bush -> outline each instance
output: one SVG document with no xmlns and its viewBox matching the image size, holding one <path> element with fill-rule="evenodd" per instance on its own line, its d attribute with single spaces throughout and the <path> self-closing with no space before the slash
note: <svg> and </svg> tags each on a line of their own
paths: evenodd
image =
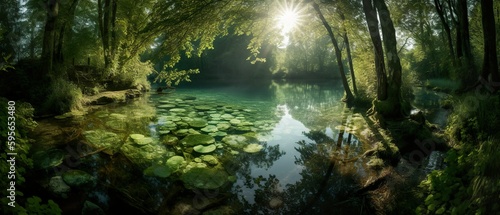
<svg viewBox="0 0 500 215">
<path fill-rule="evenodd" d="M 54 79 L 49 87 L 50 93 L 47 98 L 47 99 L 42 105 L 42 113 L 53 113 L 60 114 L 71 111 L 83 110 L 82 101 L 83 96 L 81 90 L 74 84 L 70 82 L 59 78 Z"/>
<path fill-rule="evenodd" d="M 49 199 L 48 204 L 41 204 L 41 199 L 35 196 L 27 198 L 24 201 L 18 197 L 23 196 L 22 190 L 22 186 L 25 181 L 24 175 L 33 165 L 32 159 L 28 157 L 28 153 L 33 142 L 33 140 L 28 137 L 28 133 L 33 130 L 34 130 L 37 124 L 32 118 L 34 113 L 33 107 L 28 103 L 20 102 L 16 102 L 14 112 L 12 112 L 15 118 L 15 149 L 12 151 L 6 147 L 4 147 L 0 156 L 4 162 L 0 162 L 0 172 L 5 173 L 9 172 L 10 167 L 8 162 L 6 162 L 8 152 L 13 152 L 17 153 L 15 160 L 16 174 L 15 183 L 16 192 L 15 207 L 12 207 L 7 204 L 11 201 L 7 198 L 7 189 L 3 189 L 0 209 L 1 207 L 2 214 L 61 214 L 61 211 L 56 203 L 50 200 Z M 12 117 L 8 111 L 8 100 L 0 97 L 0 131 L 8 131 L 7 125 L 8 117 Z M 0 183 L 3 185 L 10 184 L 11 180 L 6 176 L 4 177 L 0 177 Z M 0 135 L 3 147 L 8 145 L 2 141 L 7 139 L 8 132 L 3 132 Z"/>
</svg>

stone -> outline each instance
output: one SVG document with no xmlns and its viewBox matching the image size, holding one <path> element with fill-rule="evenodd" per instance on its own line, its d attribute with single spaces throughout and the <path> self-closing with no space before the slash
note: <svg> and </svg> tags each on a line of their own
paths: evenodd
<svg viewBox="0 0 500 215">
<path fill-rule="evenodd" d="M 55 176 L 51 178 L 49 182 L 49 186 L 48 186 L 50 191 L 58 196 L 65 198 L 67 198 L 67 194 L 69 193 L 71 189 L 63 180 L 61 176 Z"/>
<path fill-rule="evenodd" d="M 105 215 L 105 212 L 97 205 L 89 201 L 85 201 L 82 210 L 82 215 Z"/>
<path fill-rule="evenodd" d="M 181 140 L 181 142 L 182 144 L 187 146 L 206 145 L 212 144 L 215 143 L 215 139 L 212 136 L 204 134 L 190 134 Z"/>
<path fill-rule="evenodd" d="M 62 174 L 62 178 L 66 184 L 72 187 L 78 187 L 87 185 L 92 184 L 94 179 L 91 175 L 86 172 L 79 170 L 68 170 Z"/>
<path fill-rule="evenodd" d="M 62 150 L 56 149 L 50 149 L 48 150 L 44 150 L 36 152 L 33 156 L 33 162 L 35 167 L 40 169 L 44 169 L 52 167 L 55 167 L 63 163 L 63 161 L 65 154 Z"/>
</svg>

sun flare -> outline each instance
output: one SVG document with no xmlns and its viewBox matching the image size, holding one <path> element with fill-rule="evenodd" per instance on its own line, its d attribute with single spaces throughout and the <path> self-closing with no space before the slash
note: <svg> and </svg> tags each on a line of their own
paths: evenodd
<svg viewBox="0 0 500 215">
<path fill-rule="evenodd" d="M 278 11 L 277 13 L 278 15 L 276 19 L 277 23 L 277 27 L 280 31 L 280 35 L 283 37 L 281 43 L 277 46 L 280 48 L 286 48 L 290 43 L 290 33 L 299 27 L 301 23 L 301 9 L 302 9 L 300 4 L 286 1 L 279 5 Z"/>
</svg>

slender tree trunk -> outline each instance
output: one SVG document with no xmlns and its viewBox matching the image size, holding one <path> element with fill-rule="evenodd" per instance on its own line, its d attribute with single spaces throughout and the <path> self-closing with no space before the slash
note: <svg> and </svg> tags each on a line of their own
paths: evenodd
<svg viewBox="0 0 500 215">
<path fill-rule="evenodd" d="M 346 95 L 345 100 L 348 103 L 352 103 L 354 100 L 354 96 L 351 91 L 346 77 L 343 65 L 342 58 L 342 54 L 338 45 L 338 43 L 335 37 L 332 29 L 324 17 L 320 9 L 318 4 L 313 1 L 311 1 L 313 7 L 317 13 L 328 33 L 332 43 L 334 47 L 337 63 L 340 73 L 342 81 Z"/>
<path fill-rule="evenodd" d="M 484 55 L 482 73 L 482 79 L 489 80 L 491 74 L 491 79 L 497 87 L 500 87 L 500 81 L 498 71 L 498 60 L 497 56 L 496 35 L 496 31 L 494 14 L 493 9 L 493 0 L 481 0 L 482 20 L 483 31 L 484 41 Z"/>
<path fill-rule="evenodd" d="M 387 100 L 387 77 L 385 69 L 384 54 L 383 55 L 382 41 L 379 32 L 379 25 L 376 11 L 373 5 L 371 0 L 363 0 L 363 8 L 365 15 L 370 35 L 374 48 L 374 58 L 375 67 L 377 78 L 377 100 Z"/>
<path fill-rule="evenodd" d="M 455 65 L 455 57 L 453 45 L 453 41 L 452 39 L 450 26 L 445 18 L 445 10 L 442 3 L 441 4 L 440 0 L 434 0 L 434 4 L 439 17 L 444 30 L 445 30 L 448 47 L 450 52 L 450 56 L 451 56 Z"/>
<path fill-rule="evenodd" d="M 43 63 L 43 72 L 48 75 L 51 75 L 53 71 L 53 59 L 55 35 L 55 27 L 58 14 L 59 5 L 57 0 L 47 0 L 47 19 L 45 24 L 41 59 Z"/>
<path fill-rule="evenodd" d="M 66 12 L 65 17 L 60 25 L 60 30 L 58 35 L 58 39 L 55 44 L 56 44 L 56 46 L 54 52 L 54 56 L 55 60 L 59 63 L 62 63 L 64 60 L 63 52 L 65 37 L 67 35 L 67 31 L 66 30 L 68 25 L 69 25 L 73 22 L 74 16 L 79 0 L 73 0 L 71 4 L 69 9 Z M 68 31 L 68 34 L 71 34 L 71 31 Z"/>
<path fill-rule="evenodd" d="M 345 26 L 345 17 L 343 13 L 340 13 L 340 16 L 342 20 L 344 26 L 343 27 L 344 31 L 343 38 L 345 43 L 347 56 L 348 62 L 349 67 L 352 81 L 353 87 L 353 91 L 356 96 L 357 94 L 357 89 L 356 85 L 354 69 L 352 59 L 351 53 L 350 44 L 348 36 L 346 27 Z"/>
</svg>

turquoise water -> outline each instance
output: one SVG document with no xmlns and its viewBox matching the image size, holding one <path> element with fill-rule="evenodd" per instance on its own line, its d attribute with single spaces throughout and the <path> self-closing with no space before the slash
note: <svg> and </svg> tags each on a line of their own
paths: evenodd
<svg viewBox="0 0 500 215">
<path fill-rule="evenodd" d="M 141 98 L 124 105 L 109 105 L 82 117 L 73 119 L 73 125 L 79 129 L 81 135 L 71 145 L 86 149 L 79 152 L 80 163 L 69 168 L 82 170 L 92 175 L 96 182 L 93 187 L 78 197 L 94 203 L 110 214 L 133 210 L 137 214 L 185 214 L 189 211 L 217 214 L 254 214 L 327 213 L 333 211 L 353 212 L 358 213 L 363 201 L 350 195 L 359 187 L 360 179 L 370 175 L 364 158 L 358 158 L 363 152 L 371 147 L 370 143 L 361 143 L 354 134 L 360 131 L 353 124 L 355 116 L 340 100 L 343 94 L 340 82 L 328 82 L 311 84 L 269 83 L 213 83 L 206 82 L 182 86 L 168 93 L 158 94 L 154 91 Z"/>
</svg>

